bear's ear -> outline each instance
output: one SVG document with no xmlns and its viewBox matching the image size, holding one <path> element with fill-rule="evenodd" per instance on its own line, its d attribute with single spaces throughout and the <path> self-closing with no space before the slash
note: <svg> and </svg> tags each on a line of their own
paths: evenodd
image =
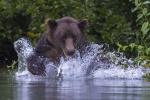
<svg viewBox="0 0 150 100">
<path fill-rule="evenodd" d="M 83 20 L 78 23 L 78 28 L 79 26 L 80 30 L 84 30 L 87 25 L 87 20 L 85 20 L 87 19 Z"/>
<path fill-rule="evenodd" d="M 54 20 L 49 20 L 48 19 L 47 24 L 52 31 L 54 28 L 56 28 L 57 24 L 58 23 Z"/>
</svg>

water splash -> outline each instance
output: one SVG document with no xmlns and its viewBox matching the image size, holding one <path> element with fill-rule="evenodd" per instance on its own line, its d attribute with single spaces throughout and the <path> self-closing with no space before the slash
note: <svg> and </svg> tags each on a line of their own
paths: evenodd
<svg viewBox="0 0 150 100">
<path fill-rule="evenodd" d="M 21 76 L 29 74 L 28 70 L 27 69 L 27 63 L 26 59 L 32 54 L 33 54 L 33 49 L 31 44 L 30 41 L 24 38 L 22 38 L 20 39 L 15 42 L 14 41 L 14 46 L 16 51 L 18 55 L 18 70 L 16 74 L 16 76 Z"/>
<path fill-rule="evenodd" d="M 103 44 L 101 45 L 100 45 L 92 43 L 85 48 L 85 53 L 82 55 L 80 55 L 79 51 L 76 51 L 74 57 L 67 57 L 65 58 L 61 57 L 60 62 L 57 66 L 52 63 L 54 62 L 49 62 L 45 64 L 46 70 L 46 76 L 48 77 L 55 76 L 57 77 L 61 75 L 62 77 L 67 79 L 69 78 L 73 79 L 86 77 L 101 78 L 116 78 L 135 79 L 141 79 L 144 73 L 143 69 L 141 66 L 137 66 L 133 64 L 133 61 L 124 57 L 123 54 L 114 52 L 106 52 L 106 51 Z M 35 76 L 30 73 L 27 69 L 27 64 L 26 59 L 32 54 L 34 49 L 31 45 L 30 41 L 24 38 L 22 38 L 20 39 L 14 43 L 14 45 L 18 54 L 18 63 L 19 61 L 18 68 L 18 72 L 17 70 L 16 75 L 17 77 L 32 78 L 38 77 L 40 76 Z"/>
</svg>

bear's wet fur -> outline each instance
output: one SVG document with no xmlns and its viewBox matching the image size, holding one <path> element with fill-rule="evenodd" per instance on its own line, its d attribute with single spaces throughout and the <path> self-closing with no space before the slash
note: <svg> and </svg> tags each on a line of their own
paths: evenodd
<svg viewBox="0 0 150 100">
<path fill-rule="evenodd" d="M 30 56 L 27 60 L 28 65 L 28 69 L 32 74 L 37 75 L 44 75 L 45 73 L 45 69 L 44 60 L 47 59 L 54 62 L 54 63 L 59 61 L 59 59 L 61 56 L 65 56 L 67 55 L 72 56 L 77 48 L 78 50 L 82 48 L 85 42 L 84 31 L 86 24 L 86 20 L 79 21 L 71 17 L 63 17 L 63 18 L 55 20 L 48 20 L 47 23 L 47 27 L 46 31 L 42 34 L 37 43 L 34 52 L 34 54 Z"/>
</svg>

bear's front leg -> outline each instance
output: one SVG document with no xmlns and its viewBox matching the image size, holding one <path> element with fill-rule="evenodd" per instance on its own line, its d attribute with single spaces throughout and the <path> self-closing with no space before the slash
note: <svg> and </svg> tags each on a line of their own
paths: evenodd
<svg viewBox="0 0 150 100">
<path fill-rule="evenodd" d="M 30 72 L 34 75 L 38 75 L 45 76 L 46 74 L 44 60 L 45 59 L 35 54 L 31 55 L 27 60 L 27 67 L 29 71 Z"/>
</svg>

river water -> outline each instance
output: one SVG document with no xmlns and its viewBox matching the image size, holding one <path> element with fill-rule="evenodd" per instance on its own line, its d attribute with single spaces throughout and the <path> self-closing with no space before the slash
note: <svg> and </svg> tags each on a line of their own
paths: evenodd
<svg viewBox="0 0 150 100">
<path fill-rule="evenodd" d="M 18 70 L 12 74 L 12 73 L 8 75 L 4 74 L 0 75 L 0 100 L 150 100 L 150 83 L 143 80 L 142 76 L 150 71 L 139 65 L 135 65 L 131 59 L 127 59 L 120 53 L 107 51 L 103 44 L 101 45 L 91 43 L 86 47 L 84 51 L 86 51 L 81 55 L 77 50 L 74 57 L 60 58 L 60 62 L 57 66 L 51 62 L 45 60 L 46 76 L 35 76 L 30 73 L 27 69 L 27 65 L 26 58 L 33 53 L 33 49 L 30 42 L 26 39 L 22 38 L 17 41 L 14 44 L 18 54 Z M 59 74 L 62 77 L 58 77 Z"/>
<path fill-rule="evenodd" d="M 73 80 L 69 79 L 63 80 L 56 80 L 40 78 L 32 80 L 20 80 L 16 79 L 13 75 L 0 75 L 0 100 L 150 100 L 150 83 L 142 80 L 136 79 L 95 79 L 91 78 L 85 79 L 79 79 Z"/>
</svg>

